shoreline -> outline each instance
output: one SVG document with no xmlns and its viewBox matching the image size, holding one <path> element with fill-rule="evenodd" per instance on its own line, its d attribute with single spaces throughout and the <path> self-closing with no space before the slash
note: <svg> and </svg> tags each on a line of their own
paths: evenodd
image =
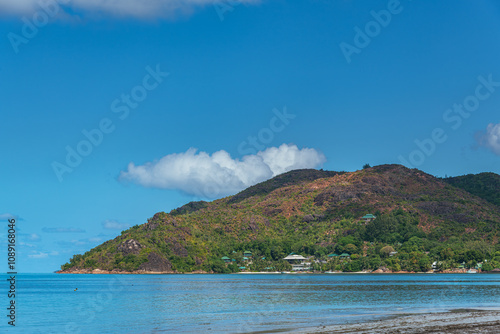
<svg viewBox="0 0 500 334">
<path fill-rule="evenodd" d="M 229 273 L 226 275 L 237 274 L 270 274 L 274 275 L 278 274 L 293 275 L 303 275 L 307 274 L 312 275 L 337 275 L 342 274 L 346 275 L 367 274 L 385 275 L 400 274 L 472 274 L 466 272 L 453 272 L 449 271 L 443 272 L 407 272 L 403 271 L 393 272 L 385 272 L 375 271 L 369 272 L 365 271 L 359 272 L 279 272 L 243 272 Z M 55 274 L 94 274 L 101 275 L 112 274 L 135 275 L 164 275 L 171 274 L 175 275 L 184 274 L 217 274 L 212 272 L 199 271 L 191 272 L 157 271 L 136 271 L 132 272 L 113 270 L 113 271 L 97 269 L 92 270 L 86 269 L 78 269 L 80 270 L 68 271 L 56 271 Z M 492 272 L 479 272 L 471 275 L 478 274 L 500 274 L 499 270 Z"/>
<path fill-rule="evenodd" d="M 353 324 L 321 326 L 289 331 L 290 333 L 299 334 L 353 333 L 354 334 L 368 333 L 373 334 L 410 334 L 433 333 L 465 334 L 480 333 L 492 334 L 495 333 L 500 333 L 500 310 L 482 309 L 456 309 L 445 312 L 416 314 L 390 315 L 385 319 Z"/>
</svg>

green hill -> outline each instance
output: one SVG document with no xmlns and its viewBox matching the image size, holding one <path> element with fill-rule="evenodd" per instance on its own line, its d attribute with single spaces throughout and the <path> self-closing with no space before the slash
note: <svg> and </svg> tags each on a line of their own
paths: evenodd
<svg viewBox="0 0 500 334">
<path fill-rule="evenodd" d="M 383 165 L 352 172 L 334 172 L 311 170 L 298 170 L 283 174 L 247 189 L 236 195 L 210 202 L 192 202 L 169 213 L 159 212 L 144 224 L 135 226 L 125 231 L 119 236 L 100 245 L 82 255 L 76 255 L 61 268 L 63 272 L 87 271 L 98 269 L 111 271 L 188 272 L 236 272 L 242 270 L 264 271 L 289 270 L 291 266 L 282 259 L 292 251 L 310 257 L 314 270 L 339 270 L 348 271 L 371 270 L 386 266 L 392 270 L 423 271 L 429 270 L 432 262 L 439 259 L 442 269 L 457 267 L 464 262 L 467 267 L 487 259 L 486 268 L 500 266 L 500 249 L 498 243 L 498 233 L 500 226 L 500 207 L 456 186 L 418 170 L 396 165 Z M 366 222 L 361 217 L 370 213 L 378 217 L 374 221 Z M 328 255 L 334 254 L 350 254 L 348 260 Z M 487 185 L 483 190 L 477 188 L 476 194 L 491 193 Z M 245 259 L 244 251 L 251 251 L 253 257 Z M 388 248 L 396 252 L 389 255 Z"/>
<path fill-rule="evenodd" d="M 462 176 L 446 178 L 442 179 L 446 182 L 452 185 L 465 190 L 490 202 L 496 205 L 500 206 L 500 175 L 493 173 L 481 173 L 476 175 L 472 174 Z"/>
</svg>

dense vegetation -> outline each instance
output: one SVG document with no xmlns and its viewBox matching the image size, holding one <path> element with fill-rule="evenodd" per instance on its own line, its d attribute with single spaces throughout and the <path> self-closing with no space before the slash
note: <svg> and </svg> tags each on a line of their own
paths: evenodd
<svg viewBox="0 0 500 334">
<path fill-rule="evenodd" d="M 384 267 L 394 271 L 428 271 L 435 260 L 441 269 L 456 268 L 460 266 L 473 267 L 482 262 L 484 271 L 500 267 L 500 248 L 498 242 L 498 232 L 500 225 L 500 207 L 457 187 L 418 170 L 395 165 L 382 165 L 350 173 L 303 170 L 289 172 L 250 188 L 236 195 L 211 202 L 192 202 L 169 213 L 159 212 L 145 224 L 132 227 L 113 240 L 108 241 L 82 255 L 76 255 L 61 269 L 69 271 L 77 269 L 93 269 L 135 271 L 189 272 L 197 271 L 230 273 L 243 270 L 262 271 L 290 270 L 290 265 L 282 259 L 292 252 L 312 257 L 314 270 L 323 271 L 334 270 L 351 271 L 372 270 Z M 369 223 L 360 218 L 369 212 L 378 217 Z M 252 256 L 246 260 L 244 251 L 252 251 Z M 349 257 L 331 256 L 348 253 Z"/>
<path fill-rule="evenodd" d="M 462 176 L 445 178 L 443 180 L 448 183 L 452 185 L 463 189 L 492 203 L 500 206 L 500 175 L 493 173 L 481 173 L 476 175 L 472 174 Z"/>
<path fill-rule="evenodd" d="M 193 201 L 195 202 L 190 202 L 184 205 L 183 206 L 173 210 L 170 213 L 170 215 L 174 216 L 178 215 L 182 215 L 194 212 L 204 208 L 208 206 L 208 202 L 202 201 Z"/>
<path fill-rule="evenodd" d="M 294 170 L 277 176 L 271 179 L 250 187 L 237 194 L 229 199 L 227 203 L 236 203 L 248 198 L 255 196 L 266 195 L 277 189 L 305 181 L 313 181 L 320 178 L 331 177 L 345 172 L 339 172 L 319 170 L 309 169 L 300 169 L 298 170 Z"/>
</svg>

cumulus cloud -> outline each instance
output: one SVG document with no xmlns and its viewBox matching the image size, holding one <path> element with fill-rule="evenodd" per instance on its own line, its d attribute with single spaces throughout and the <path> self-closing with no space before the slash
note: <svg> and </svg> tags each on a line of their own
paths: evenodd
<svg viewBox="0 0 500 334">
<path fill-rule="evenodd" d="M 120 173 L 120 180 L 127 180 L 148 187 L 179 190 L 188 194 L 206 198 L 214 198 L 236 193 L 250 186 L 291 170 L 305 168 L 315 168 L 326 161 L 325 156 L 315 149 L 307 148 L 300 149 L 295 145 L 284 144 L 279 147 L 272 147 L 253 155 L 244 156 L 241 160 L 231 158 L 228 152 L 223 150 L 216 152 L 211 155 L 205 152 L 199 152 L 192 148 L 184 153 L 172 154 L 166 156 L 157 161 L 138 166 L 133 163 L 129 164 L 127 170 Z"/>
<path fill-rule="evenodd" d="M 477 134 L 476 139 L 479 145 L 487 148 L 491 150 L 495 154 L 500 156 L 500 124 L 494 124 L 492 123 L 487 126 L 486 132 L 482 132 L 482 131 Z"/>
<path fill-rule="evenodd" d="M 47 228 L 42 228 L 42 231 L 46 233 L 84 233 L 85 231 L 85 230 L 78 228 L 49 228 L 45 227 Z"/>
<path fill-rule="evenodd" d="M 114 220 L 107 220 L 103 222 L 102 223 L 102 227 L 105 229 L 117 230 L 121 230 L 126 229 L 130 227 L 130 224 L 124 223 L 120 223 Z"/>
<path fill-rule="evenodd" d="M 42 10 L 43 3 L 59 4 L 55 7 L 60 14 L 65 11 L 69 13 L 80 14 L 99 14 L 103 13 L 121 17 L 150 18 L 163 17 L 167 18 L 190 13 L 197 8 L 203 7 L 209 5 L 232 7 L 239 4 L 257 4 L 261 0 L 239 0 L 230 2 L 221 0 L 0 0 L 0 13 L 23 14 L 29 14 Z"/>
</svg>

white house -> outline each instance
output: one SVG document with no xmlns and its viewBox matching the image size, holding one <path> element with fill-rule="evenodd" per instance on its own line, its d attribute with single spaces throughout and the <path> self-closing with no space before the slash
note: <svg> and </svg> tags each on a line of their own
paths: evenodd
<svg viewBox="0 0 500 334">
<path fill-rule="evenodd" d="M 283 259 L 287 261 L 292 265 L 292 271 L 301 271 L 310 270 L 311 268 L 311 263 L 309 262 L 305 262 L 306 258 L 301 255 L 300 255 L 292 253 Z"/>
</svg>

